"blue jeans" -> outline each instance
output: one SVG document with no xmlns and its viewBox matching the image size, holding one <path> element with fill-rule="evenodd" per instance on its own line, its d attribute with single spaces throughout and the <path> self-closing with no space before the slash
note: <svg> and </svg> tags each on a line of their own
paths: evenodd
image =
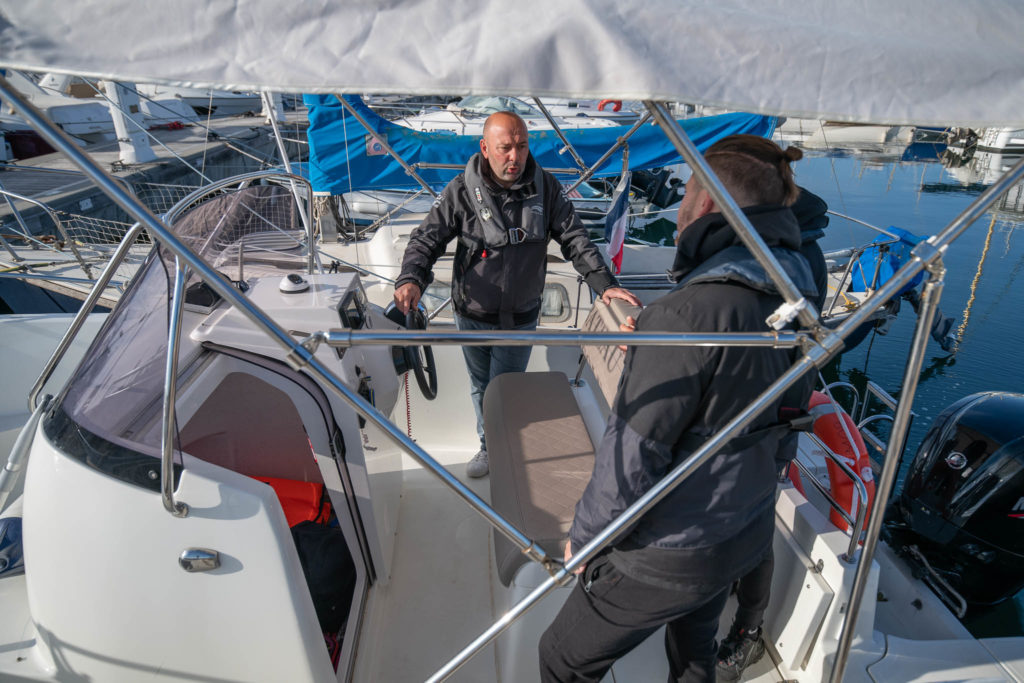
<svg viewBox="0 0 1024 683">
<path fill-rule="evenodd" d="M 483 421 L 482 402 L 484 393 L 490 380 L 498 375 L 509 372 L 523 372 L 527 368 L 532 346 L 463 346 L 462 348 L 471 382 L 471 396 L 474 406 L 481 449 L 486 450 Z M 460 330 L 483 330 L 490 331 L 500 329 L 499 325 L 481 322 L 455 314 L 456 327 Z M 515 328 L 517 330 L 534 330 L 537 326 L 537 319 Z"/>
</svg>

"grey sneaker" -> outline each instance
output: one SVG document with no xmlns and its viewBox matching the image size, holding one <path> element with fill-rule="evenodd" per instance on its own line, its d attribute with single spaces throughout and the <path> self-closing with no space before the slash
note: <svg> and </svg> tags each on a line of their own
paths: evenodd
<svg viewBox="0 0 1024 683">
<path fill-rule="evenodd" d="M 481 478 L 489 473 L 488 455 L 486 450 L 480 449 L 475 455 L 466 465 L 466 475 L 473 478 Z"/>
<path fill-rule="evenodd" d="M 718 652 L 717 671 L 717 677 L 719 681 L 739 681 L 742 673 L 747 667 L 756 662 L 764 655 L 765 646 L 761 636 L 761 629 L 746 630 L 733 625 L 729 633 L 722 643 Z"/>
</svg>

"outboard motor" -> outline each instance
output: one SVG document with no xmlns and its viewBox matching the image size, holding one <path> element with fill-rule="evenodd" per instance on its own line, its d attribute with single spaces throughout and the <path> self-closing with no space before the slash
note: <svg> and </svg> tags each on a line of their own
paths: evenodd
<svg viewBox="0 0 1024 683">
<path fill-rule="evenodd" d="M 959 604 L 960 617 L 969 605 L 994 605 L 1024 589 L 1024 394 L 988 392 L 970 395 L 949 406 L 938 416 L 923 441 L 908 472 L 904 487 L 886 522 L 889 542 L 922 570 L 922 576 L 951 607 Z"/>
</svg>

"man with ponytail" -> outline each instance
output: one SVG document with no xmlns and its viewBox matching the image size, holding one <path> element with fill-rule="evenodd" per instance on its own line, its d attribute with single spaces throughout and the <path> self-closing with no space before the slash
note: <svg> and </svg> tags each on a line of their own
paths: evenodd
<svg viewBox="0 0 1024 683">
<path fill-rule="evenodd" d="M 777 458 L 785 433 L 778 418 L 781 398 L 738 435 L 582 569 L 576 587 L 539 643 L 542 681 L 600 681 L 612 664 L 663 625 L 671 681 L 715 681 L 718 621 L 733 583 L 758 566 L 771 551 Z M 791 350 L 754 347 L 641 346 L 628 348 L 624 371 L 588 485 L 577 505 L 566 548 L 566 560 L 739 413 L 793 364 Z M 768 332 L 766 320 L 784 300 L 697 179 L 690 180 L 678 212 L 677 250 L 671 273 L 678 286 L 642 311 L 635 329 L 646 332 Z M 708 149 L 704 157 L 801 293 L 810 299 L 817 294 L 808 263 L 800 253 L 800 228 L 790 206 L 800 194 L 789 165 L 802 154 L 756 136 L 729 136 Z"/>
</svg>

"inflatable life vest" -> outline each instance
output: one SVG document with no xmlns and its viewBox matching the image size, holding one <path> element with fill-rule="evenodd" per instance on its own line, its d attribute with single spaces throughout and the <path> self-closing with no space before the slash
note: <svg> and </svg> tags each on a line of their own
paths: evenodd
<svg viewBox="0 0 1024 683">
<path fill-rule="evenodd" d="M 875 487 L 871 465 L 864 442 L 854 421 L 847 413 L 833 403 L 825 394 L 814 391 L 809 402 L 809 412 L 814 419 L 813 432 L 861 478 L 867 490 L 867 507 L 866 516 L 870 514 L 875 495 Z M 857 500 L 854 484 L 832 459 L 826 459 L 831 495 L 851 517 L 855 519 L 857 511 L 853 501 Z M 830 521 L 839 528 L 850 532 L 851 527 L 835 509 L 830 509 Z"/>
<path fill-rule="evenodd" d="M 331 518 L 331 502 L 323 484 L 285 479 L 265 477 L 252 477 L 271 486 L 274 490 L 282 507 L 289 527 L 294 527 L 304 521 L 310 521 L 325 525 Z"/>
</svg>

